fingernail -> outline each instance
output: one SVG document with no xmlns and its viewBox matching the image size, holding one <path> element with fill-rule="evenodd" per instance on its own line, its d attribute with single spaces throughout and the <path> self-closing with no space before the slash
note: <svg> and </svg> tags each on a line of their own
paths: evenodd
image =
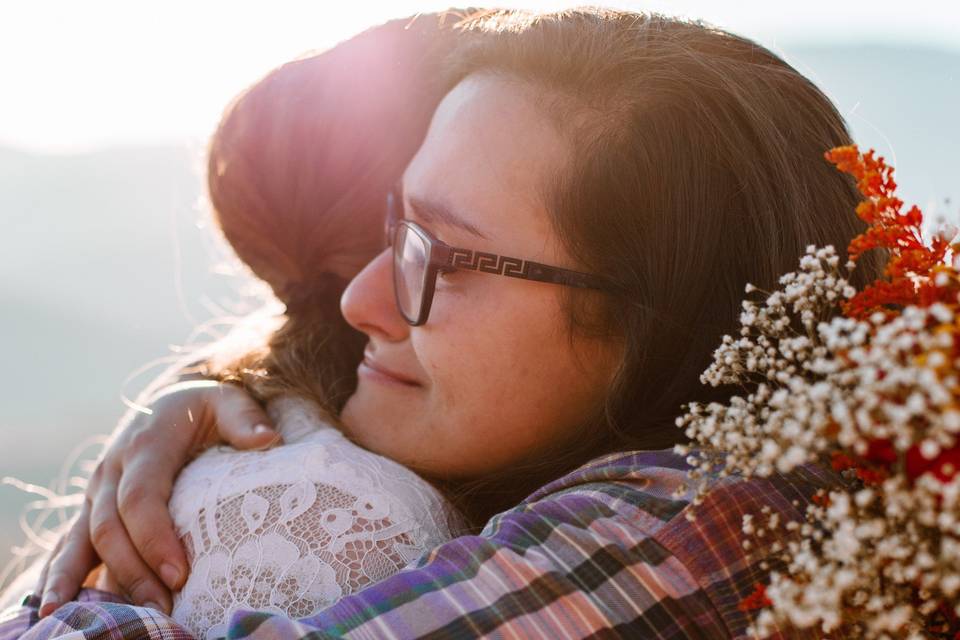
<svg viewBox="0 0 960 640">
<path fill-rule="evenodd" d="M 263 424 L 257 424 L 253 430 L 254 434 L 259 435 L 266 433 L 270 433 L 271 434 L 275 433 L 275 430 Z"/>
<path fill-rule="evenodd" d="M 57 593 L 53 591 L 47 591 L 43 595 L 39 612 L 40 617 L 44 617 L 57 609 L 60 602 L 60 599 Z"/>
<path fill-rule="evenodd" d="M 181 573 L 176 567 L 169 563 L 163 563 L 160 568 L 160 575 L 167 587 L 174 591 L 178 587 Z"/>
</svg>

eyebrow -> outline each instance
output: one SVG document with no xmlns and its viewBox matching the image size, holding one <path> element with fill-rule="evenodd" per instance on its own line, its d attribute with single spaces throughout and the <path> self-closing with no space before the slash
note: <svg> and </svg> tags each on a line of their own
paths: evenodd
<svg viewBox="0 0 960 640">
<path fill-rule="evenodd" d="M 444 205 L 439 203 L 427 201 L 416 197 L 410 197 L 407 202 L 414 214 L 425 222 L 430 223 L 443 224 L 461 229 L 477 237 L 488 240 L 489 238 L 473 225 Z"/>
</svg>

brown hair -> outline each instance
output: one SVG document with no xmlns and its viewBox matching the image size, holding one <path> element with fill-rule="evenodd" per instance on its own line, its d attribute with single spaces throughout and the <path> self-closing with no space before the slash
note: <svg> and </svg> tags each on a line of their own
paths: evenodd
<svg viewBox="0 0 960 640">
<path fill-rule="evenodd" d="M 291 306 L 285 326 L 227 371 L 261 398 L 308 381 L 336 412 L 354 387 L 353 371 L 364 340 L 341 319 L 336 303 L 343 283 L 329 277 L 331 255 L 373 255 L 379 235 L 382 197 L 418 147 L 434 107 L 449 88 L 471 73 L 496 73 L 543 87 L 545 113 L 578 151 L 567 171 L 544 189 L 557 233 L 581 268 L 608 278 L 621 293 L 603 298 L 598 315 L 584 300 L 589 294 L 566 290 L 571 331 L 608 335 L 624 342 L 625 357 L 606 403 L 583 429 L 581 442 L 558 448 L 545 459 L 454 490 L 476 524 L 595 455 L 618 450 L 667 447 L 683 438 L 672 422 L 685 401 L 720 399 L 729 391 L 705 388 L 698 381 L 723 333 L 734 333 L 745 283 L 771 288 L 781 274 L 794 268 L 807 243 L 844 246 L 863 227 L 853 213 L 858 197 L 852 181 L 822 160 L 824 150 L 850 141 L 843 120 L 827 97 L 783 60 L 751 41 L 698 23 L 628 12 L 588 9 L 541 15 L 515 11 L 489 13 L 464 21 L 444 84 L 434 82 L 434 59 L 450 48 L 449 30 L 437 30 L 437 17 L 415 21 L 416 38 L 398 21 L 373 30 L 327 53 L 283 66 L 239 97 L 227 111 L 210 147 L 210 194 L 223 230 L 241 257 Z M 858 285 L 878 275 L 878 261 L 862 259 L 854 279 Z"/>
<path fill-rule="evenodd" d="M 622 11 L 587 9 L 539 15 L 518 11 L 493 12 L 468 20 L 462 28 L 485 35 L 465 43 L 453 60 L 448 87 L 472 73 L 493 73 L 543 88 L 541 106 L 577 152 L 567 171 L 544 189 L 557 234 L 583 270 L 605 277 L 620 293 L 603 297 L 596 314 L 596 295 L 567 290 L 570 330 L 622 339 L 626 354 L 602 411 L 582 431 L 580 441 L 554 452 L 549 462 L 535 461 L 471 488 L 488 502 L 488 512 L 505 506 L 572 467 L 605 452 L 669 447 L 684 438 L 673 422 L 685 402 L 723 400 L 731 390 L 707 388 L 698 381 L 724 333 L 735 333 L 746 282 L 770 289 L 782 274 L 795 269 L 807 244 L 834 245 L 841 251 L 864 226 L 854 213 L 858 197 L 853 181 L 823 159 L 826 149 L 851 142 L 843 119 L 826 96 L 782 59 L 752 41 L 699 23 Z M 878 256 L 869 256 L 857 266 L 855 285 L 871 281 L 879 274 Z"/>
<path fill-rule="evenodd" d="M 420 144 L 434 110 L 445 90 L 438 78 L 439 63 L 452 47 L 454 18 L 447 12 L 391 21 L 368 30 L 329 50 L 281 65 L 240 94 L 227 107 L 208 147 L 207 182 L 214 218 L 241 260 L 269 285 L 288 309 L 282 325 L 240 356 L 207 363 L 207 374 L 243 384 L 262 402 L 282 392 L 293 392 L 315 399 L 334 418 L 356 386 L 355 372 L 366 338 L 347 324 L 339 312 L 339 298 L 350 277 L 381 249 L 384 198 Z"/>
</svg>

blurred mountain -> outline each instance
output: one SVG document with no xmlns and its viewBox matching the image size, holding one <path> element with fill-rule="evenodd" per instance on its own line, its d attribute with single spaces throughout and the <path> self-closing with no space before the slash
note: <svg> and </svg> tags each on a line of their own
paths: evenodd
<svg viewBox="0 0 960 640">
<path fill-rule="evenodd" d="M 124 411 L 121 394 L 134 395 L 146 379 L 124 382 L 138 367 L 169 354 L 171 345 L 182 344 L 194 326 L 215 314 L 214 306 L 230 304 L 243 280 L 218 274 L 214 267 L 228 258 L 204 221 L 201 155 L 197 149 L 169 147 L 111 149 L 75 156 L 39 156 L 0 147 L 0 338 L 5 366 L 0 367 L 0 477 L 10 475 L 45 486 L 58 470 L 66 453 L 90 434 L 109 432 Z M 960 53 L 875 46 L 848 47 L 785 45 L 779 53 L 825 90 L 846 117 L 858 142 L 894 160 L 904 199 L 957 220 L 960 201 L 960 121 Z M 4 563 L 9 545 L 23 539 L 16 527 L 16 515 L 29 498 L 9 487 L 0 486 L 0 563 Z"/>
<path fill-rule="evenodd" d="M 44 486 L 57 473 L 66 454 L 88 435 L 110 432 L 125 409 L 121 396 L 134 397 L 149 376 L 126 379 L 144 366 L 171 354 L 170 346 L 184 343 L 194 326 L 211 317 L 211 306 L 239 298 L 235 293 L 242 279 L 220 276 L 212 269 L 230 257 L 204 223 L 207 216 L 200 202 L 202 173 L 197 168 L 199 154 L 184 147 L 113 149 L 77 156 L 38 156 L 0 148 L 0 329 L 5 366 L 0 367 L 0 473 Z M 6 561 L 9 544 L 21 540 L 14 517 L 29 497 L 10 487 L 0 486 L 0 563 Z"/>
</svg>

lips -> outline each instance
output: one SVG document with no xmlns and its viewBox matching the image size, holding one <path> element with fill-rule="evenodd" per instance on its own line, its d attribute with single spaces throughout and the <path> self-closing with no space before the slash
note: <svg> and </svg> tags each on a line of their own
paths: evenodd
<svg viewBox="0 0 960 640">
<path fill-rule="evenodd" d="M 361 364 L 374 372 L 386 377 L 396 382 L 412 386 L 420 386 L 419 382 L 390 369 L 375 361 L 369 355 L 365 355 L 364 359 Z"/>
</svg>

